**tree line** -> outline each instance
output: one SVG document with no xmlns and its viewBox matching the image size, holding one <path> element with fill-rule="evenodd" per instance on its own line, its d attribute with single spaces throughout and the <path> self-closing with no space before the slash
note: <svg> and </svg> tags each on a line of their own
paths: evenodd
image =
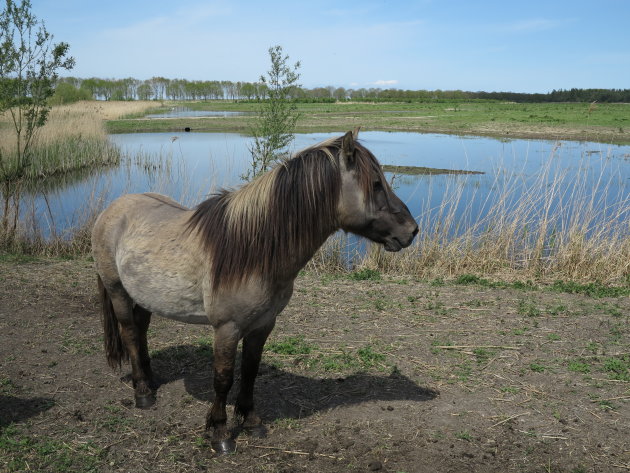
<svg viewBox="0 0 630 473">
<path fill-rule="evenodd" d="M 264 82 L 202 81 L 156 77 L 145 80 L 131 78 L 115 79 L 65 77 L 59 80 L 53 103 L 65 103 L 85 99 L 108 100 L 235 100 L 243 101 L 267 99 L 270 93 Z M 581 89 L 575 88 L 554 90 L 548 93 L 495 92 L 451 90 L 413 90 L 370 88 L 349 89 L 341 87 L 328 86 L 312 88 L 295 87 L 286 98 L 302 102 L 371 101 L 419 102 L 428 101 L 466 101 L 483 100 L 521 102 L 525 103 L 536 102 L 630 102 L 630 89 Z"/>
</svg>

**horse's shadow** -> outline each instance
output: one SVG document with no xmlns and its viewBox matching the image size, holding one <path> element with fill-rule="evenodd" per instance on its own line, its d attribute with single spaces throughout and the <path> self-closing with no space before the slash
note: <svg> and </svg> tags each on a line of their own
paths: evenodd
<svg viewBox="0 0 630 473">
<path fill-rule="evenodd" d="M 0 395 L 0 428 L 7 426 L 13 423 L 20 422 L 47 410 L 54 406 L 54 401 L 50 398 L 34 397 L 36 398 L 23 398 L 7 395 Z"/>
<path fill-rule="evenodd" d="M 264 418 L 271 421 L 283 418 L 301 418 L 320 411 L 372 401 L 395 401 L 399 400 L 424 401 L 433 399 L 438 395 L 437 391 L 418 385 L 407 377 L 395 371 L 387 375 L 377 375 L 365 373 L 359 373 L 340 378 L 322 378 L 297 375 L 262 362 L 256 382 L 255 398 L 257 403 L 257 409 Z M 152 354 L 154 370 L 158 387 L 183 378 L 186 391 L 197 399 L 210 403 L 214 397 L 212 378 L 212 350 L 210 346 L 180 345 L 157 351 Z M 230 395 L 229 402 L 233 402 L 238 391 L 240 352 L 235 373 L 235 383 Z"/>
</svg>

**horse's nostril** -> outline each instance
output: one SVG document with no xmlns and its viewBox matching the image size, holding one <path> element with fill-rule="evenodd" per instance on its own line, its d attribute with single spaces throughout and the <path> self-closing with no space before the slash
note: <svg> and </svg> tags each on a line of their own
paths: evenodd
<svg viewBox="0 0 630 473">
<path fill-rule="evenodd" d="M 414 237 L 418 234 L 419 230 L 419 228 L 416 224 L 416 226 L 413 232 L 412 232 Z"/>
</svg>

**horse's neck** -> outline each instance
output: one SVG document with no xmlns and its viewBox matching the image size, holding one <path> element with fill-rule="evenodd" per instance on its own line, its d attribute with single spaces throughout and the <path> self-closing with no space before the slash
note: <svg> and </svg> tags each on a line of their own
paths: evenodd
<svg viewBox="0 0 630 473">
<path fill-rule="evenodd" d="M 291 248 L 287 255 L 283 255 L 286 259 L 286 263 L 283 267 L 282 275 L 279 274 L 280 277 L 291 278 L 295 278 L 299 272 L 313 257 L 318 250 L 333 233 L 338 229 L 333 223 L 326 221 L 320 221 L 314 228 L 298 227 L 300 231 L 305 233 L 298 236 L 297 238 L 307 242 L 306 244 L 297 245 Z"/>
</svg>

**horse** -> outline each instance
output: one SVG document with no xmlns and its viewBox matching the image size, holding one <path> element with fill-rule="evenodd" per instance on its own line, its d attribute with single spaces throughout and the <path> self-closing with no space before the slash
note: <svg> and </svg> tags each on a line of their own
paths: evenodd
<svg viewBox="0 0 630 473">
<path fill-rule="evenodd" d="M 152 314 L 191 323 L 212 325 L 214 332 L 213 381 L 215 396 L 206 418 L 206 428 L 213 449 L 220 454 L 236 451 L 236 440 L 227 427 L 226 402 L 233 382 L 238 343 L 243 339 L 240 386 L 233 412 L 242 429 L 263 437 L 267 431 L 254 408 L 254 386 L 264 345 L 280 313 L 290 300 L 297 275 L 327 238 L 339 229 L 365 237 L 384 246 L 384 250 L 396 252 L 410 245 L 419 228 L 406 206 L 392 191 L 375 156 L 357 140 L 358 129 L 303 150 L 236 190 L 223 190 L 190 209 L 163 195 L 152 193 L 124 195 L 111 203 L 98 217 L 92 232 L 92 247 L 102 308 L 106 358 L 112 368 L 120 368 L 123 361 L 130 360 L 136 408 L 150 408 L 156 400 L 147 342 L 147 332 Z"/>
</svg>

